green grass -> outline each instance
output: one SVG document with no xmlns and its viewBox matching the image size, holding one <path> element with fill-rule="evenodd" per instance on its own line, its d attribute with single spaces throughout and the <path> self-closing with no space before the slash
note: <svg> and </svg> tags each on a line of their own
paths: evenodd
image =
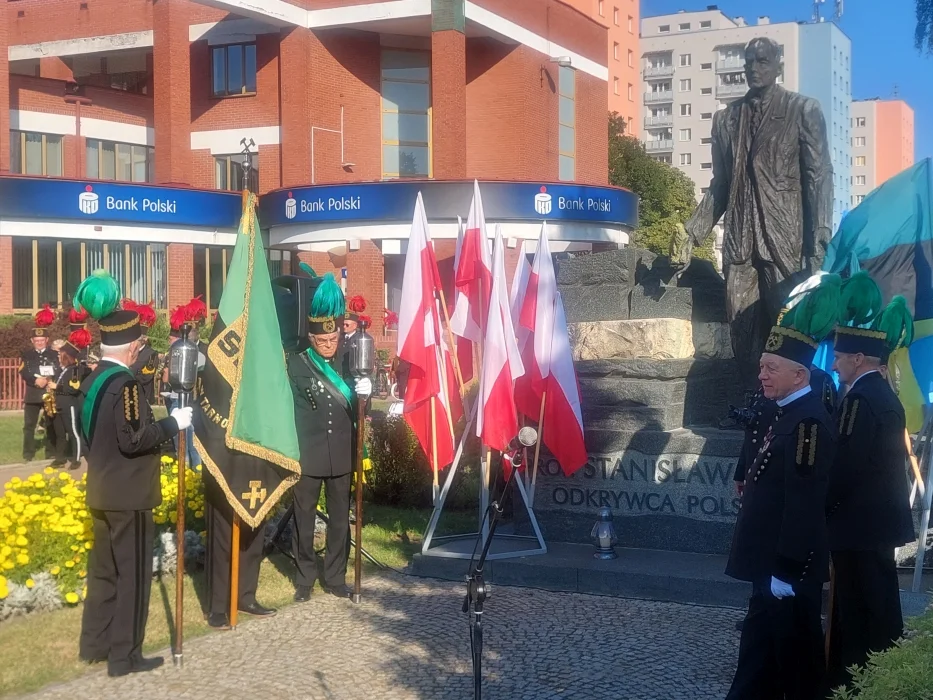
<svg viewBox="0 0 933 700">
<path fill-rule="evenodd" d="M 0 415 L 0 465 L 22 463 L 23 427 L 23 418 L 22 413 Z M 45 456 L 45 438 L 44 433 L 37 433 L 37 443 L 36 458 L 42 460 Z"/>
<path fill-rule="evenodd" d="M 3 651 L 0 666 L 0 697 L 22 694 L 37 690 L 47 684 L 72 679 L 88 671 L 89 667 L 77 659 L 82 607 L 77 607 L 0 622 L 0 647 Z M 430 516 L 430 510 L 407 510 L 364 504 L 363 545 L 376 559 L 394 568 L 403 568 L 421 545 L 422 534 Z M 174 577 L 153 583 L 145 646 L 148 651 L 166 649 L 171 641 L 175 590 Z M 257 599 L 264 605 L 281 607 L 290 603 L 294 592 L 292 579 L 293 565 L 287 558 L 277 555 L 263 562 Z M 203 618 L 197 593 L 204 590 L 204 573 L 198 572 L 186 577 L 185 606 L 185 639 L 191 639 L 211 632 Z M 448 529 L 468 530 L 476 524 L 472 515 L 453 513 L 446 524 Z M 373 575 L 378 570 L 364 559 L 365 575 Z M 250 624 L 249 616 L 243 616 L 240 624 Z"/>
</svg>

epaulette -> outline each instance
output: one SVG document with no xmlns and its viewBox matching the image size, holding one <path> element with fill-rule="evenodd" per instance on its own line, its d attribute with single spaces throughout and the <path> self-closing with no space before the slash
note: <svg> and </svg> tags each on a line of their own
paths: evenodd
<svg viewBox="0 0 933 700">
<path fill-rule="evenodd" d="M 139 384 L 134 380 L 125 383 L 123 387 L 123 395 L 124 417 L 126 422 L 132 426 L 134 430 L 138 430 L 140 423 L 140 413 Z"/>
<path fill-rule="evenodd" d="M 847 396 L 843 401 L 840 413 L 840 417 L 838 427 L 838 431 L 839 435 L 844 435 L 851 436 L 855 423 L 860 404 L 860 398 L 851 399 Z"/>
<path fill-rule="evenodd" d="M 817 438 L 821 424 L 818 420 L 811 418 L 807 418 L 800 422 L 797 428 L 796 435 L 796 444 L 795 463 L 799 471 L 808 471 L 815 466 L 817 453 Z"/>
</svg>

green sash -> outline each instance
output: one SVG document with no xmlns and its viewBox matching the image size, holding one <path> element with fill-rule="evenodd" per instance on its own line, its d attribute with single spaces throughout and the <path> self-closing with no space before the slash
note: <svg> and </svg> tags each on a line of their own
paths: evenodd
<svg viewBox="0 0 933 700">
<path fill-rule="evenodd" d="M 104 370 L 92 383 L 88 391 L 82 408 L 81 419 L 81 428 L 85 439 L 90 445 L 97 411 L 102 393 L 112 378 L 121 373 L 132 374 L 128 369 L 120 365 L 115 365 Z"/>
<path fill-rule="evenodd" d="M 342 376 L 335 371 L 330 363 L 323 358 L 312 348 L 308 348 L 307 352 L 307 356 L 318 371 L 322 373 L 341 393 L 352 407 L 354 402 L 355 394 L 346 383 Z"/>
</svg>

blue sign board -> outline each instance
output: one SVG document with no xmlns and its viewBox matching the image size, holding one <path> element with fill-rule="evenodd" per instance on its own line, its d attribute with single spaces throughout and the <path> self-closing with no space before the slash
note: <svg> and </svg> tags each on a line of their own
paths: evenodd
<svg viewBox="0 0 933 700">
<path fill-rule="evenodd" d="M 411 221 L 417 196 L 421 192 L 429 221 L 456 220 L 457 216 L 466 217 L 473 195 L 473 183 L 469 181 L 391 181 L 387 182 L 299 187 L 272 191 L 261 198 L 259 219 L 263 228 L 302 223 L 391 222 Z M 625 189 L 568 184 L 495 182 L 481 182 L 480 187 L 486 219 L 493 221 L 531 221 L 580 222 L 612 227 L 636 228 L 638 216 L 638 197 Z"/>
<path fill-rule="evenodd" d="M 222 229 L 236 228 L 241 214 L 242 202 L 240 193 L 198 190 L 125 183 L 20 177 L 0 177 L 0 216 L 7 218 L 57 220 L 92 223 L 115 222 L 143 225 L 165 225 Z"/>
</svg>

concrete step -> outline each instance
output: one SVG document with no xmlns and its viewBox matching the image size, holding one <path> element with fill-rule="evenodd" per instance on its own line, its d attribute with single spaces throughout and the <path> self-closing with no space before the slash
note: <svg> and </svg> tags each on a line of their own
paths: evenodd
<svg viewBox="0 0 933 700">
<path fill-rule="evenodd" d="M 651 379 L 608 378 L 598 379 L 579 378 L 582 404 L 594 406 L 613 406 L 631 403 L 647 406 L 662 407 L 678 403 L 684 403 L 687 385 L 685 380 L 660 381 Z"/>
<path fill-rule="evenodd" d="M 584 398 L 582 408 L 583 423 L 587 430 L 595 429 L 621 431 L 669 431 L 683 428 L 685 406 L 683 402 L 657 406 L 646 406 L 632 401 L 620 402 L 610 406 L 588 404 Z"/>
</svg>

